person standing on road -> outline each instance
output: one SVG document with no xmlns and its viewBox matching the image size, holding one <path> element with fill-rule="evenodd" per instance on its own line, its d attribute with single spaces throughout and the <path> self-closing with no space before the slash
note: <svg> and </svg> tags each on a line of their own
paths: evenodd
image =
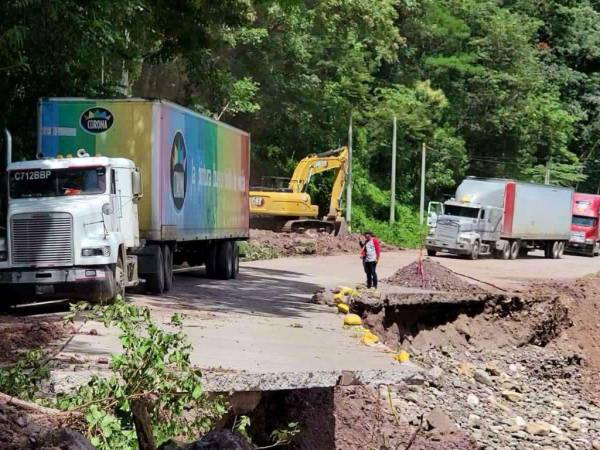
<svg viewBox="0 0 600 450">
<path fill-rule="evenodd" d="M 365 233 L 365 240 L 360 242 L 362 248 L 361 253 L 361 257 L 363 261 L 363 265 L 367 279 L 367 289 L 372 287 L 376 289 L 378 284 L 378 279 L 376 271 L 376 266 L 379 261 L 381 252 L 379 240 L 374 236 L 372 232 L 369 231 Z"/>
</svg>

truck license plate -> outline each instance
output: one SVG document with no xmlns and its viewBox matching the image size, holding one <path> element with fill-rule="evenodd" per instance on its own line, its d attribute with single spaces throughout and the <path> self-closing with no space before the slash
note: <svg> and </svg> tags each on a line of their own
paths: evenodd
<svg viewBox="0 0 600 450">
<path fill-rule="evenodd" d="M 35 294 L 38 295 L 43 295 L 54 294 L 54 286 L 52 285 L 36 285 L 35 288 Z"/>
</svg>

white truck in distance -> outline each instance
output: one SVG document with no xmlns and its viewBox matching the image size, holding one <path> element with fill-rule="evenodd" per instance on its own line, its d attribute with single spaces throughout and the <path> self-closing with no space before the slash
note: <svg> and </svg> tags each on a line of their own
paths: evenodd
<svg viewBox="0 0 600 450">
<path fill-rule="evenodd" d="M 503 179 L 481 179 L 469 177 L 459 185 L 454 198 L 443 203 L 433 202 L 429 204 L 428 222 L 429 230 L 426 242 L 426 248 L 429 256 L 434 256 L 439 252 L 465 256 L 475 260 L 482 255 L 492 255 L 502 259 L 515 259 L 535 249 L 543 250 L 547 258 L 561 258 L 570 237 L 571 219 L 570 215 L 573 193 L 571 189 L 554 186 L 520 182 Z"/>
</svg>

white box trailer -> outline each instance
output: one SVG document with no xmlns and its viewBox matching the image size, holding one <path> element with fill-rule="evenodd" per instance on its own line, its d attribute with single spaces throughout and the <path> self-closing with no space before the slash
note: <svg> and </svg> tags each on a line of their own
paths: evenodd
<svg viewBox="0 0 600 450">
<path fill-rule="evenodd" d="M 466 178 L 458 187 L 454 198 L 441 205 L 441 213 L 432 224 L 425 244 L 430 255 L 442 252 L 469 256 L 474 259 L 483 254 L 494 254 L 498 257 L 506 259 L 514 259 L 534 249 L 543 249 L 547 258 L 560 258 L 570 237 L 571 218 L 570 214 L 573 195 L 573 190 L 569 188 L 499 179 Z"/>
</svg>

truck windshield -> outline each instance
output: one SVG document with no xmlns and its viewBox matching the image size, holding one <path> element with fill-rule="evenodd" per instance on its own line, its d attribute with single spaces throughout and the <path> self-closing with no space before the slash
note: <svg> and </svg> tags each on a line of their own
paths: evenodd
<svg viewBox="0 0 600 450">
<path fill-rule="evenodd" d="M 586 227 L 593 227 L 596 223 L 596 219 L 592 217 L 590 217 L 574 215 L 572 220 L 572 224 L 574 225 Z"/>
<path fill-rule="evenodd" d="M 480 209 L 476 208 L 454 205 L 449 205 L 445 204 L 444 207 L 444 214 L 454 216 L 472 218 L 478 218 L 479 213 Z"/>
<path fill-rule="evenodd" d="M 100 194 L 106 192 L 106 169 L 103 167 L 94 167 L 90 168 L 64 169 L 53 170 L 43 169 L 14 170 L 10 172 L 10 194 L 11 198 L 29 198 L 86 195 Z"/>
</svg>

